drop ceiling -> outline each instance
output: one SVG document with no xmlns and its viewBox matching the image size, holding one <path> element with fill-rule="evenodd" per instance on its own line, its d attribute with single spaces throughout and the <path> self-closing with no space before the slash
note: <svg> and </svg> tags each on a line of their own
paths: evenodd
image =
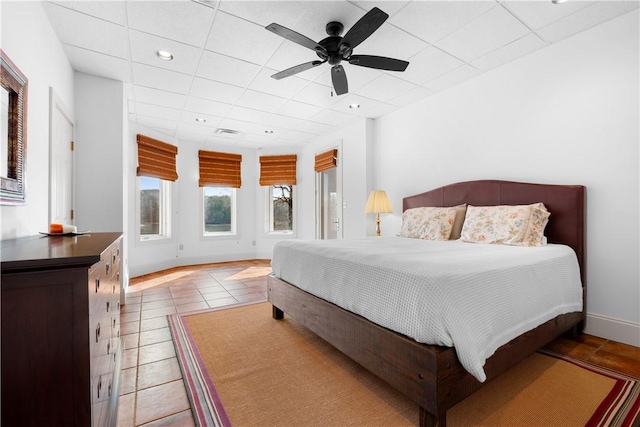
<svg viewBox="0 0 640 427">
<path fill-rule="evenodd" d="M 190 0 L 172 1 L 112 0 L 108 1 L 83 0 L 79 1 L 44 1 L 43 6 L 73 68 L 80 72 L 125 82 L 129 119 L 173 138 L 186 141 L 209 142 L 252 148 L 275 146 L 299 146 L 344 127 L 361 118 L 379 117 L 637 8 L 638 2 L 569 0 L 559 5 L 546 0 L 524 1 L 300 1 Z M 375 33 L 356 48 L 354 53 L 392 57 L 411 62 L 405 72 L 381 71 L 343 63 L 348 78 L 349 94 L 339 96 L 333 95 L 329 65 L 325 64 L 281 80 L 270 78 L 272 74 L 296 65 L 318 59 L 314 52 L 267 31 L 264 27 L 275 21 L 316 41 L 326 38 L 325 25 L 332 20 L 342 22 L 346 31 L 374 5 L 391 16 Z M 174 55 L 174 61 L 162 61 L 155 55 L 159 49 Z M 352 104 L 360 104 L 358 109 L 348 108 Z M 237 132 L 220 132 L 219 128 Z"/>
</svg>

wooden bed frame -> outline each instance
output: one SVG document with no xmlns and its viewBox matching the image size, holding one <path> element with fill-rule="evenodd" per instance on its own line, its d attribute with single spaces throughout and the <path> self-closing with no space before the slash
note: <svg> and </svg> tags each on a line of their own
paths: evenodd
<svg viewBox="0 0 640 427">
<path fill-rule="evenodd" d="M 484 369 L 488 380 L 482 384 L 465 370 L 457 359 L 455 348 L 421 344 L 412 339 L 382 327 L 302 290 L 273 276 L 268 276 L 268 301 L 273 304 L 273 318 L 282 319 L 285 312 L 364 367 L 416 402 L 420 406 L 419 419 L 420 426 L 446 426 L 446 411 L 476 391 L 489 381 L 564 333 L 580 333 L 584 325 L 585 311 L 560 315 L 502 346 L 486 362 Z M 551 214 L 545 233 L 549 243 L 563 243 L 573 248 L 580 264 L 583 294 L 586 298 L 585 253 L 585 226 L 586 188 L 581 186 L 534 184 L 492 180 L 456 183 L 403 199 L 403 210 L 424 206 L 453 206 L 465 203 L 478 206 L 526 204 L 544 202 Z"/>
</svg>

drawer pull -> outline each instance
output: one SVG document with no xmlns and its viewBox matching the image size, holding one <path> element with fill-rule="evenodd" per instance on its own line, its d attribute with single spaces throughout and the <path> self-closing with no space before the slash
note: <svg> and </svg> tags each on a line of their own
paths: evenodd
<svg viewBox="0 0 640 427">
<path fill-rule="evenodd" d="M 112 390 L 112 380 L 109 381 L 108 392 L 108 396 L 111 396 Z"/>
<path fill-rule="evenodd" d="M 100 323 L 98 323 L 96 330 L 96 344 L 99 340 L 100 334 Z"/>
<path fill-rule="evenodd" d="M 110 306 L 110 301 L 107 301 L 106 304 L 106 311 L 109 312 Z"/>
<path fill-rule="evenodd" d="M 112 294 L 115 294 L 115 288 L 116 290 L 115 284 L 113 284 L 112 289 Z"/>
<path fill-rule="evenodd" d="M 99 291 L 100 283 L 100 279 L 99 277 L 95 279 L 95 292 L 97 293 Z"/>
<path fill-rule="evenodd" d="M 116 259 L 116 254 L 113 254 L 112 257 L 112 261 L 115 265 Z"/>
<path fill-rule="evenodd" d="M 99 379 L 97 387 L 97 397 L 99 400 L 100 396 L 100 392 L 102 387 L 102 376 L 100 376 Z"/>
<path fill-rule="evenodd" d="M 107 345 L 107 354 L 110 354 L 110 349 L 111 345 L 110 347 L 110 342 L 108 342 Z"/>
<path fill-rule="evenodd" d="M 110 268 L 110 264 L 108 263 L 105 264 L 106 269 L 106 273 L 108 276 Z"/>
<path fill-rule="evenodd" d="M 116 326 L 116 319 L 115 318 L 111 319 L 113 320 L 113 326 L 111 327 L 115 328 Z"/>
</svg>

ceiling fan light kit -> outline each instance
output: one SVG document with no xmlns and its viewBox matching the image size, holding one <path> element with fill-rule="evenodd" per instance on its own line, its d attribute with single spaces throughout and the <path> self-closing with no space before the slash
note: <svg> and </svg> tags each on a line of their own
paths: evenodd
<svg viewBox="0 0 640 427">
<path fill-rule="evenodd" d="M 374 7 L 352 26 L 342 38 L 341 35 L 344 29 L 343 24 L 335 21 L 329 22 L 326 26 L 327 37 L 317 43 L 308 37 L 275 23 L 268 25 L 266 29 L 288 40 L 315 51 L 320 59 L 297 65 L 270 76 L 278 80 L 300 73 L 328 62 L 332 66 L 331 73 L 332 82 L 336 95 L 348 94 L 348 82 L 344 68 L 340 63 L 344 60 L 353 65 L 390 71 L 405 71 L 410 62 L 392 58 L 369 55 L 353 55 L 353 49 L 369 37 L 388 19 L 389 15 L 378 8 Z"/>
</svg>

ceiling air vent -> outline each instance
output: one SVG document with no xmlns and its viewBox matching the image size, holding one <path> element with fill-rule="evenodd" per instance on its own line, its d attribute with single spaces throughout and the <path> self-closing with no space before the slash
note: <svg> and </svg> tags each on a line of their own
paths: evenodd
<svg viewBox="0 0 640 427">
<path fill-rule="evenodd" d="M 215 132 L 217 134 L 236 135 L 240 133 L 239 131 L 230 129 L 222 128 L 217 128 Z"/>
</svg>

